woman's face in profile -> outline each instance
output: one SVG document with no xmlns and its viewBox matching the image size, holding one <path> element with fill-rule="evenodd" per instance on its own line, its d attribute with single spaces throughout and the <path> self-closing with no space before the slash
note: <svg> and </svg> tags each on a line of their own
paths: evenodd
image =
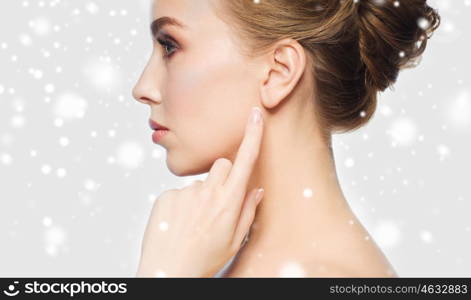
<svg viewBox="0 0 471 300">
<path fill-rule="evenodd" d="M 171 172 L 180 177 L 208 172 L 215 160 L 221 157 L 233 159 L 243 137 L 245 126 L 251 107 L 257 103 L 258 92 L 254 73 L 256 69 L 253 63 L 243 56 L 238 49 L 237 43 L 227 24 L 217 17 L 215 10 L 211 5 L 216 0 L 155 0 L 152 7 L 153 21 L 165 17 L 175 18 L 182 26 L 164 22 L 153 22 L 154 47 L 152 54 L 133 92 L 134 97 L 139 101 L 149 105 L 151 109 L 151 119 L 171 130 L 159 142 L 167 151 L 167 165 Z"/>
</svg>

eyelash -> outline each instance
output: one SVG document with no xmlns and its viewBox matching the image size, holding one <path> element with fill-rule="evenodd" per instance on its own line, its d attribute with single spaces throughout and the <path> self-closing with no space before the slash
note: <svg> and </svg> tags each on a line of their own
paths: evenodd
<svg viewBox="0 0 471 300">
<path fill-rule="evenodd" d="M 163 56 L 168 59 L 168 58 L 172 57 L 176 50 L 171 51 L 167 52 L 165 48 L 169 46 L 175 49 L 178 49 L 178 47 L 171 39 L 165 38 L 157 38 L 157 42 L 161 45 L 165 53 Z"/>
</svg>

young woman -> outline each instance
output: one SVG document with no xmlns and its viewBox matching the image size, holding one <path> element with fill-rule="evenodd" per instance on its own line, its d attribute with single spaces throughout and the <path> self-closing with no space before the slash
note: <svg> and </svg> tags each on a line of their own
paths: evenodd
<svg viewBox="0 0 471 300">
<path fill-rule="evenodd" d="M 331 143 L 331 134 L 351 131 L 365 125 L 374 114 L 378 93 L 394 83 L 401 69 L 415 65 L 423 52 L 427 41 L 441 22 L 438 13 L 421 0 L 155 0 L 152 8 L 154 21 L 151 26 L 154 39 L 154 51 L 132 94 L 137 100 L 150 106 L 154 141 L 167 149 L 167 167 L 177 177 L 208 173 L 207 179 L 184 188 L 166 191 L 156 200 L 144 237 L 137 276 L 212 277 L 233 258 L 223 277 L 277 277 L 281 276 L 330 277 L 398 277 L 397 273 L 348 205 L 338 181 Z M 248 117 L 252 107 L 258 107 L 253 121 Z M 258 187 L 264 191 L 257 196 Z"/>
</svg>

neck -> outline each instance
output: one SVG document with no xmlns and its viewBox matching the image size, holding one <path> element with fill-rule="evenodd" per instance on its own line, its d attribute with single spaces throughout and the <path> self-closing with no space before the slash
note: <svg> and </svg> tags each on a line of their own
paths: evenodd
<svg viewBox="0 0 471 300">
<path fill-rule="evenodd" d="M 266 114 L 266 119 L 262 144 L 258 159 L 249 182 L 248 191 L 258 187 L 263 187 L 265 191 L 262 200 L 257 209 L 247 245 L 251 248 L 261 245 L 275 246 L 282 245 L 300 246 L 300 243 L 322 240 L 322 237 L 328 237 L 329 229 L 339 223 L 347 222 L 352 217 L 352 213 L 345 199 L 338 181 L 330 140 L 326 142 L 322 135 L 313 125 L 313 117 L 304 110 L 298 112 Z"/>
</svg>

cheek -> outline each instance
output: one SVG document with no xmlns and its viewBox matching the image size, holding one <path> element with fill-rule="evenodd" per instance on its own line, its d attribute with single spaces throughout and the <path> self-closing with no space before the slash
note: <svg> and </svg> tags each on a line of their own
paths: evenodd
<svg viewBox="0 0 471 300">
<path fill-rule="evenodd" d="M 251 107 L 251 103 L 255 103 L 254 99 L 254 87 L 250 86 L 250 75 L 240 62 L 234 60 L 234 56 L 224 55 L 219 52 L 219 54 L 202 58 L 194 57 L 192 62 L 179 62 L 179 67 L 175 66 L 168 74 L 165 95 L 166 119 L 175 129 L 177 144 L 174 149 L 182 157 L 186 157 L 193 165 L 197 162 L 201 162 L 203 169 L 209 168 L 214 160 L 220 157 L 232 158 L 234 152 L 240 144 L 244 132 L 245 124 Z"/>
</svg>

